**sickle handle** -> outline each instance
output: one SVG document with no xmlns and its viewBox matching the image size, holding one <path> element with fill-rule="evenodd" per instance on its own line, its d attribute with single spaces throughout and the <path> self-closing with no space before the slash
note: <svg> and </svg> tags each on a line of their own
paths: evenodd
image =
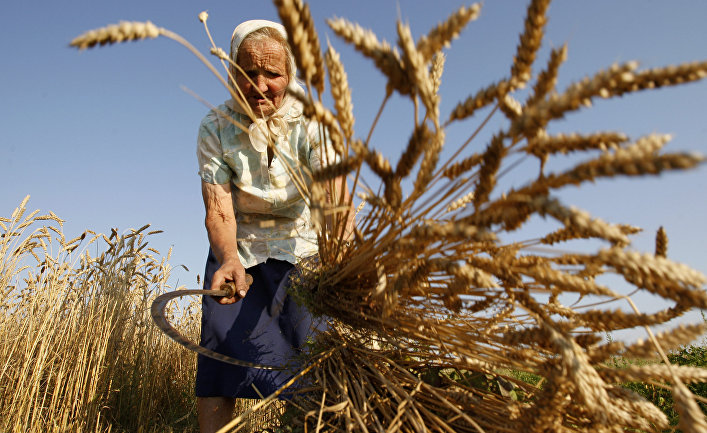
<svg viewBox="0 0 707 433">
<path fill-rule="evenodd" d="M 228 293 L 224 296 L 229 298 L 235 296 L 236 292 L 236 286 L 234 281 L 228 281 L 220 286 L 220 290 Z M 250 274 L 246 274 L 246 283 L 249 287 L 253 283 L 253 279 Z"/>
</svg>

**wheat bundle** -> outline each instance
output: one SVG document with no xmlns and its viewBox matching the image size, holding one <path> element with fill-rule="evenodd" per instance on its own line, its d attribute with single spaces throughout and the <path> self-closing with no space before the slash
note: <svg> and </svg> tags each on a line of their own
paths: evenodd
<svg viewBox="0 0 707 433">
<path fill-rule="evenodd" d="M 294 378 L 307 384 L 290 403 L 288 427 L 308 431 L 371 431 L 508 432 L 657 430 L 669 427 L 665 414 L 640 396 L 617 386 L 623 381 L 639 378 L 672 385 L 683 432 L 706 431 L 707 425 L 685 383 L 704 380 L 704 371 L 674 366 L 637 366 L 624 370 L 611 369 L 604 361 L 615 355 L 646 356 L 657 351 L 667 363 L 664 351 L 688 342 L 705 330 L 703 326 L 679 328 L 656 337 L 646 327 L 651 343 L 601 343 L 604 332 L 663 323 L 691 309 L 707 307 L 704 275 L 668 259 L 666 232 L 658 233 L 655 254 L 638 254 L 629 248 L 633 226 L 609 223 L 561 202 L 553 193 L 566 185 L 580 185 L 601 178 L 650 175 L 696 167 L 705 160 L 698 154 L 661 152 L 670 137 L 654 134 L 632 140 L 620 132 L 551 135 L 548 125 L 595 100 L 702 79 L 707 73 L 707 61 L 642 71 L 632 62 L 612 66 L 561 90 L 555 89 L 559 67 L 566 58 L 567 46 L 553 50 L 544 70 L 532 75 L 545 26 L 549 0 L 531 0 L 509 76 L 486 86 L 459 103 L 444 121 L 439 112 L 439 87 L 444 65 L 442 49 L 479 15 L 480 6 L 463 7 L 415 43 L 409 25 L 397 23 L 398 50 L 365 28 L 340 18 L 328 21 L 332 30 L 370 60 L 387 77 L 386 95 L 396 92 L 410 99 L 416 110 L 410 140 L 396 166 L 372 147 L 370 130 L 365 140 L 356 138 L 346 73 L 337 53 L 330 48 L 323 58 L 308 8 L 299 1 L 275 1 L 308 86 L 319 91 L 304 98 L 305 113 L 318 122 L 334 142 L 340 161 L 313 174 L 313 186 L 301 188 L 322 231 L 317 262 L 303 263 L 301 275 L 293 284 L 293 293 L 315 313 L 332 319 L 332 328 L 315 342 L 315 354 L 307 368 Z M 634 289 L 662 297 L 670 307 L 652 314 L 641 314 L 627 295 L 606 285 L 607 276 L 618 276 Z M 517 188 L 505 188 L 497 181 L 518 156 L 537 159 L 541 174 Z M 344 226 L 354 208 L 333 180 L 346 173 L 362 200 L 352 241 L 343 240 Z M 492 107 L 465 144 L 445 143 L 447 128 L 478 113 L 483 107 Z M 539 238 L 508 241 L 534 217 L 554 220 L 559 228 Z M 504 116 L 508 120 L 476 154 L 467 149 L 491 116 Z M 567 152 L 586 156 L 584 161 L 558 172 L 545 172 L 553 157 Z M 557 244 L 584 239 L 601 242 L 600 249 L 573 253 L 553 248 Z M 331 82 L 334 112 L 323 106 L 321 91 L 325 65 Z M 361 185 L 360 174 L 364 167 L 379 179 L 380 191 Z M 524 102 L 513 95 L 528 83 L 532 86 Z M 439 159 L 444 146 L 456 146 L 450 159 Z M 540 378 L 535 384 L 517 378 L 524 374 Z M 619 301 L 632 306 L 630 313 L 614 307 Z M 103 42 L 78 40 L 79 48 Z M 226 429 L 237 428 L 239 416 Z"/>
</svg>

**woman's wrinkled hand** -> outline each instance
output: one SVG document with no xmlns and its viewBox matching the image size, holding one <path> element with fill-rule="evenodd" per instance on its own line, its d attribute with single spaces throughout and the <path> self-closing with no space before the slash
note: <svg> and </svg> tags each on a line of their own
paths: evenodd
<svg viewBox="0 0 707 433">
<path fill-rule="evenodd" d="M 233 297 L 214 297 L 222 305 L 231 304 L 237 302 L 245 297 L 249 289 L 249 285 L 246 280 L 246 276 L 245 269 L 238 259 L 235 260 L 225 261 L 221 266 L 214 274 L 212 278 L 211 290 L 219 290 L 224 283 L 229 282 L 234 282 L 236 287 L 235 293 Z"/>
</svg>

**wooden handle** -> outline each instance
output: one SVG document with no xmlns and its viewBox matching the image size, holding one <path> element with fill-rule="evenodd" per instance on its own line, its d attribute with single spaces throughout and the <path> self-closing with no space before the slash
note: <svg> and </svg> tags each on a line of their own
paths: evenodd
<svg viewBox="0 0 707 433">
<path fill-rule="evenodd" d="M 236 287 L 235 282 L 229 281 L 220 286 L 220 290 L 227 292 L 226 298 L 227 297 L 233 297 L 236 293 Z M 253 278 L 250 274 L 246 274 L 246 283 L 249 287 L 253 282 Z"/>
</svg>

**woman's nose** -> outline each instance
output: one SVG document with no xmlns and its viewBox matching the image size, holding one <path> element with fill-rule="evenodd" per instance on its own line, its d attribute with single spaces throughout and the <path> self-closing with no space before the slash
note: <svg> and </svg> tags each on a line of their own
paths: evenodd
<svg viewBox="0 0 707 433">
<path fill-rule="evenodd" d="M 254 81 L 254 82 L 256 86 L 261 92 L 265 92 L 267 89 L 267 84 L 266 80 L 264 76 L 259 74 L 260 75 L 257 75 Z"/>
</svg>

